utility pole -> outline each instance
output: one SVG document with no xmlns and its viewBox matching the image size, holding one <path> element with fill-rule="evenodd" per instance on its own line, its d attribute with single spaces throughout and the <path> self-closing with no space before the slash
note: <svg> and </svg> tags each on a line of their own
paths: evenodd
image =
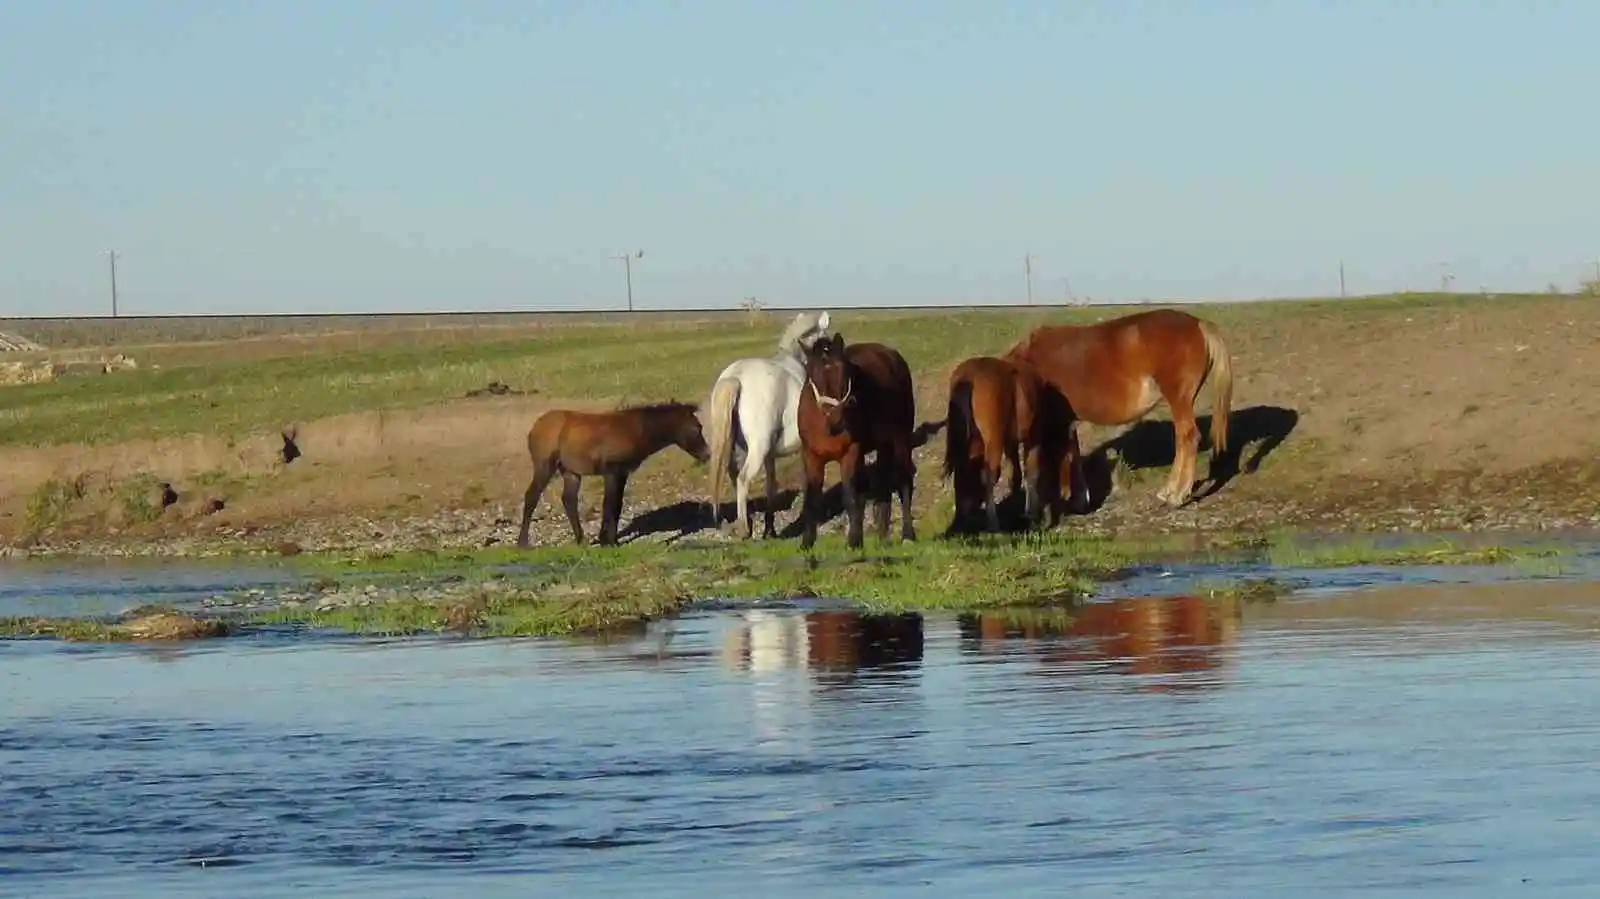
<svg viewBox="0 0 1600 899">
<path fill-rule="evenodd" d="M 1346 285 L 1345 264 L 1342 258 L 1339 262 L 1339 282 L 1340 298 L 1347 298 Z"/>
<path fill-rule="evenodd" d="M 629 312 L 633 313 L 633 300 L 631 276 L 631 261 L 642 258 L 643 253 L 642 249 L 631 254 L 627 253 L 618 254 L 609 258 L 624 261 L 627 290 L 627 307 Z"/>
<path fill-rule="evenodd" d="M 117 251 L 113 249 L 106 251 L 109 261 L 111 301 L 111 317 L 114 319 L 118 317 L 118 302 L 116 272 L 116 263 Z"/>
<path fill-rule="evenodd" d="M 1024 262 L 1025 274 L 1027 285 L 1027 303 L 1029 306 L 1033 305 L 1032 276 L 1032 262 L 1034 257 L 1030 254 L 1024 254 Z"/>
</svg>

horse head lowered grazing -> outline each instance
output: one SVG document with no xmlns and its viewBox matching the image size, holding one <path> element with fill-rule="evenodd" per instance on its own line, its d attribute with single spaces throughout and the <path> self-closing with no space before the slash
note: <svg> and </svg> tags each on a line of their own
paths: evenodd
<svg viewBox="0 0 1600 899">
<path fill-rule="evenodd" d="M 951 531 L 964 530 L 981 507 L 989 531 L 1001 529 L 994 495 L 1005 460 L 1011 462 L 1011 491 L 1025 496 L 1025 517 L 1031 526 L 1042 524 L 1043 503 L 1055 494 L 1046 488 L 1059 463 L 1061 481 L 1075 485 L 1083 483 L 1082 475 L 1074 476 L 1080 466 L 1076 433 L 1067 404 L 1054 401 L 1032 367 L 1016 360 L 977 355 L 962 361 L 950 372 L 943 476 L 954 478 L 956 509 Z"/>
<path fill-rule="evenodd" d="M 583 476 L 603 476 L 605 487 L 598 543 L 604 545 L 617 543 L 623 492 L 629 476 L 649 457 L 674 444 L 702 463 L 710 457 L 695 404 L 668 402 L 594 413 L 557 409 L 539 415 L 527 434 L 527 447 L 535 470 L 525 496 L 517 546 L 528 548 L 530 523 L 536 503 L 556 474 L 564 477 L 563 502 L 575 542 L 585 543 L 578 512 L 579 487 Z"/>
<path fill-rule="evenodd" d="M 1002 357 L 1030 364 L 1047 386 L 1061 392 L 1076 419 L 1106 426 L 1126 425 L 1146 415 L 1163 399 L 1170 407 L 1175 431 L 1176 452 L 1169 477 L 1156 495 L 1174 508 L 1184 505 L 1193 493 L 1199 434 L 1193 407 L 1205 383 L 1213 383 L 1212 453 L 1226 452 L 1233 377 L 1230 354 L 1215 324 L 1175 309 L 1157 309 L 1128 315 L 1091 325 L 1049 325 L 1037 327 Z"/>
<path fill-rule="evenodd" d="M 738 359 L 727 365 L 717 377 L 705 406 L 707 438 L 711 450 L 709 491 L 713 524 L 720 527 L 721 484 L 724 476 L 735 484 L 737 520 L 744 523 L 746 539 L 754 535 L 748 508 L 749 483 L 761 472 L 765 475 L 766 502 L 763 538 L 776 537 L 774 522 L 777 490 L 776 459 L 798 452 L 801 443 L 798 431 L 798 405 L 804 379 L 803 356 L 807 348 L 823 335 L 831 323 L 828 311 L 799 313 L 781 336 L 774 356 Z"/>
</svg>

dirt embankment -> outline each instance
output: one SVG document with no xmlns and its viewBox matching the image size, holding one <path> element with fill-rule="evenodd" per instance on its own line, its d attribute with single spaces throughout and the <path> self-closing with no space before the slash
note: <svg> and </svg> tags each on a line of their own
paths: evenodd
<svg viewBox="0 0 1600 899">
<path fill-rule="evenodd" d="M 1593 302 L 1554 299 L 1390 310 L 1240 315 L 1223 328 L 1236 362 L 1233 434 L 1244 470 L 1214 494 L 1182 510 L 1166 510 L 1153 496 L 1171 458 L 1171 428 L 1163 421 L 1134 426 L 1125 436 L 1115 486 L 1090 515 L 1068 519 L 1062 527 L 1120 534 L 1200 530 L 1541 528 L 1600 525 L 1600 311 Z M 537 412 L 552 405 L 607 407 L 608 400 L 569 403 L 542 397 L 478 397 L 407 412 L 359 413 L 299 424 L 295 442 L 302 455 L 285 465 L 282 437 L 267 433 L 240 443 L 202 436 L 96 448 L 67 447 L 0 451 L 0 537 L 13 545 L 42 530 L 44 543 L 60 545 L 81 537 L 137 543 L 215 533 L 261 546 L 289 540 L 305 545 L 480 544 L 511 541 L 529 471 L 522 438 Z M 629 485 L 623 528 L 666 536 L 701 527 L 707 473 L 674 449 L 648 462 Z M 918 450 L 917 506 L 922 536 L 936 534 L 949 513 L 948 487 L 938 481 L 940 438 Z M 919 404 L 925 420 L 942 421 L 949 360 L 923 360 L 918 373 Z M 553 487 L 535 517 L 535 537 L 546 543 L 569 539 Z M 798 474 L 792 458 L 781 465 L 780 531 L 798 515 Z M 585 481 L 584 506 L 589 533 L 598 526 L 599 483 Z M 1086 451 L 1113 433 L 1092 427 L 1084 432 Z M 1106 493 L 1110 466 L 1096 466 L 1096 494 Z M 178 500 L 161 499 L 159 483 L 170 483 Z"/>
</svg>

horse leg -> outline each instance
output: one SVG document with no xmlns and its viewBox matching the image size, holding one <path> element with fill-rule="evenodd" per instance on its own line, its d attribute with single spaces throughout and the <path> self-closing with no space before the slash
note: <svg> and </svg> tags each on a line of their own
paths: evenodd
<svg viewBox="0 0 1600 899">
<path fill-rule="evenodd" d="M 763 536 L 763 540 L 777 539 L 777 533 L 775 527 L 776 508 L 778 496 L 777 471 L 776 454 L 769 453 L 766 457 L 764 464 L 765 495 L 766 501 Z"/>
<path fill-rule="evenodd" d="M 851 447 L 839 460 L 841 486 L 848 521 L 847 536 L 847 546 L 852 549 L 860 549 L 863 544 L 863 522 L 865 506 L 860 488 L 863 474 L 862 453 L 858 444 Z"/>
<path fill-rule="evenodd" d="M 1014 458 L 1014 472 L 1020 472 L 1020 478 L 1025 494 L 1025 516 L 1029 529 L 1037 528 L 1042 521 L 1041 496 L 1041 486 L 1038 482 L 1042 470 L 1040 447 L 1032 443 L 1023 446 Z"/>
<path fill-rule="evenodd" d="M 1000 526 L 995 498 L 1006 453 L 1005 449 L 999 440 L 986 440 L 984 450 L 983 472 L 982 470 L 985 509 L 989 531 L 992 533 L 1000 531 Z"/>
<path fill-rule="evenodd" d="M 754 536 L 753 519 L 749 510 L 749 483 L 762 471 L 767 457 L 771 452 L 771 445 L 766 435 L 753 435 L 747 439 L 745 458 L 737 481 L 736 498 L 738 520 L 744 529 L 743 537 L 748 540 Z"/>
<path fill-rule="evenodd" d="M 606 475 L 604 481 L 604 495 L 602 507 L 602 520 L 598 541 L 598 545 L 615 545 L 618 541 L 618 534 L 623 494 L 628 477 L 628 473 L 624 471 L 613 471 Z"/>
<path fill-rule="evenodd" d="M 820 512 L 820 503 L 826 463 L 822 459 L 802 450 L 802 459 L 804 467 L 804 484 L 801 509 L 802 529 L 800 547 L 803 551 L 811 549 L 815 543 Z"/>
<path fill-rule="evenodd" d="M 887 543 L 890 523 L 892 486 L 891 479 L 893 471 L 888 451 L 884 449 L 878 449 L 870 471 L 870 493 L 873 504 L 874 526 L 880 543 Z"/>
<path fill-rule="evenodd" d="M 916 537 L 911 506 L 916 468 L 909 440 L 903 436 L 896 444 L 895 468 L 899 478 L 898 488 L 902 520 L 901 537 L 903 541 L 915 541 Z"/>
<path fill-rule="evenodd" d="M 1069 488 L 1067 499 L 1068 508 L 1078 514 L 1088 514 L 1090 503 L 1088 483 L 1080 444 L 1075 424 L 1068 428 L 1065 449 Z"/>
<path fill-rule="evenodd" d="M 579 489 L 582 478 L 578 475 L 566 470 L 563 474 L 564 482 L 562 497 L 563 505 L 573 533 L 575 542 L 580 545 L 584 544 L 585 540 L 579 516 Z"/>
<path fill-rule="evenodd" d="M 530 546 L 529 530 L 534 509 L 538 501 L 555 475 L 555 466 L 551 464 L 542 464 L 536 466 L 528 488 L 525 493 L 521 523 L 519 531 L 517 547 L 525 549 Z"/>
<path fill-rule="evenodd" d="M 1199 440 L 1199 433 L 1190 396 L 1193 392 L 1175 392 L 1167 399 L 1171 409 L 1175 436 L 1175 456 L 1167 481 L 1162 490 L 1157 492 L 1158 497 L 1174 508 L 1184 505 L 1192 493 L 1194 472 Z"/>
</svg>

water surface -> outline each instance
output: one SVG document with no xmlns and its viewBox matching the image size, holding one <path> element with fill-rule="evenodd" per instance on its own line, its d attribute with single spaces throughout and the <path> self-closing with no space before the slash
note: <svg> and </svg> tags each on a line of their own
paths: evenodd
<svg viewBox="0 0 1600 899">
<path fill-rule="evenodd" d="M 0 891 L 13 896 L 612 896 L 1058 895 L 1097 896 L 1583 895 L 1600 881 L 1600 755 L 1600 584 L 1508 584 L 1358 591 L 1235 608 L 1177 596 L 1097 603 L 1068 628 L 1043 620 L 943 616 L 864 619 L 851 613 L 772 610 L 699 613 L 624 642 L 304 639 L 269 633 L 172 649 L 0 641 Z"/>
</svg>

